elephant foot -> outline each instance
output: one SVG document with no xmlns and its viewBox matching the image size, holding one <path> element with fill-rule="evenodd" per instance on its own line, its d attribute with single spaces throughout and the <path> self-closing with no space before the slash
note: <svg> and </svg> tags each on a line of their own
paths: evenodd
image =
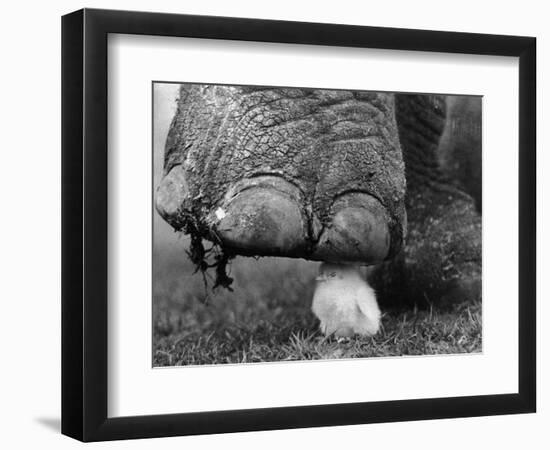
<svg viewBox="0 0 550 450">
<path fill-rule="evenodd" d="M 387 305 L 409 304 L 423 307 L 436 306 L 442 308 L 449 307 L 467 301 L 475 301 L 481 298 L 482 253 L 481 230 L 481 218 L 476 211 L 473 200 L 464 193 L 450 190 L 442 192 L 435 191 L 430 194 L 428 190 L 418 194 L 412 193 L 409 199 L 410 211 L 408 224 L 409 230 L 405 246 L 398 258 L 374 269 L 370 279 L 381 296 L 381 301 Z"/>
<path fill-rule="evenodd" d="M 176 112 L 167 136 L 164 159 L 165 174 L 157 193 L 157 209 L 164 219 L 175 228 L 198 239 L 207 239 L 233 255 L 258 256 L 276 256 L 345 262 L 377 263 L 394 256 L 403 241 L 405 177 L 392 94 L 384 93 L 313 89 L 182 84 Z"/>
<path fill-rule="evenodd" d="M 367 336 L 371 336 L 377 333 L 380 327 L 380 320 L 381 316 L 374 290 L 362 278 L 357 266 L 325 263 L 321 265 L 312 304 L 312 311 L 320 321 L 320 330 L 327 336 L 333 335 L 337 337 L 350 337 L 356 334 Z"/>
</svg>

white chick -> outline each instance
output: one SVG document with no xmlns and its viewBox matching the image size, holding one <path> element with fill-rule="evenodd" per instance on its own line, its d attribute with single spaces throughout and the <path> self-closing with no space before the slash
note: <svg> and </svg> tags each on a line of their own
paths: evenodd
<svg viewBox="0 0 550 450">
<path fill-rule="evenodd" d="M 377 333 L 380 327 L 381 314 L 376 299 L 375 291 L 362 277 L 358 266 L 341 264 L 322 263 L 320 267 L 313 299 L 312 310 L 319 319 L 321 331 L 326 335 L 334 335 L 338 337 L 349 337 L 356 333 L 362 335 L 371 336 Z"/>
</svg>

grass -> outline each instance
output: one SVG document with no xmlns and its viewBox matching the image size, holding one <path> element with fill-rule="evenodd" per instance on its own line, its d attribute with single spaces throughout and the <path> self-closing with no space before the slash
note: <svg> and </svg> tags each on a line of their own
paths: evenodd
<svg viewBox="0 0 550 450">
<path fill-rule="evenodd" d="M 206 291 L 201 274 L 193 274 L 193 268 L 184 253 L 186 243 L 182 240 L 178 244 L 156 250 L 154 256 L 153 315 L 153 366 L 162 366 L 279 361 L 412 355 L 452 354 L 481 351 L 482 341 L 481 303 L 463 303 L 447 311 L 427 310 L 397 310 L 384 312 L 381 332 L 371 338 L 353 338 L 344 340 L 324 337 L 318 330 L 318 322 L 310 310 L 314 277 L 318 264 L 304 261 L 275 258 L 237 258 L 232 266 L 232 275 L 235 279 L 233 293 L 220 288 L 214 292 Z"/>
</svg>

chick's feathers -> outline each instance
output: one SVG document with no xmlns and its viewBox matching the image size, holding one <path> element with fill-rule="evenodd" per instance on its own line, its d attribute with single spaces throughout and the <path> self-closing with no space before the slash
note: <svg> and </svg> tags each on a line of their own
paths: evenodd
<svg viewBox="0 0 550 450">
<path fill-rule="evenodd" d="M 312 308 L 315 315 L 319 318 L 321 331 L 325 334 L 347 337 L 357 334 L 371 336 L 379 331 L 381 314 L 376 299 L 375 292 L 362 277 L 358 267 L 350 265 L 342 265 L 323 263 L 321 266 L 313 299 Z"/>
</svg>

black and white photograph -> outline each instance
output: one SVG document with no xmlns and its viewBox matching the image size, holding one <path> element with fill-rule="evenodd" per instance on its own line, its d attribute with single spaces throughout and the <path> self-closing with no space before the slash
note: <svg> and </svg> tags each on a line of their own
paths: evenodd
<svg viewBox="0 0 550 450">
<path fill-rule="evenodd" d="M 138 0 L 29 2 L 6 2 L 2 24 L 2 263 L 2 360 L 0 448 L 73 450 L 89 443 L 94 449 L 341 450 L 348 446 L 377 450 L 549 449 L 550 391 L 543 384 L 550 376 L 550 329 L 545 323 L 550 311 L 549 177 L 549 117 L 550 29 L 544 3 L 531 0 L 500 5 L 472 0 L 442 4 L 433 0 L 374 2 L 308 0 L 179 2 Z"/>
<path fill-rule="evenodd" d="M 298 87 L 207 84 L 195 82 L 154 81 L 152 85 L 153 168 L 152 359 L 154 367 L 459 354 L 483 352 L 482 279 L 482 97 L 436 93 L 385 92 Z"/>
</svg>

